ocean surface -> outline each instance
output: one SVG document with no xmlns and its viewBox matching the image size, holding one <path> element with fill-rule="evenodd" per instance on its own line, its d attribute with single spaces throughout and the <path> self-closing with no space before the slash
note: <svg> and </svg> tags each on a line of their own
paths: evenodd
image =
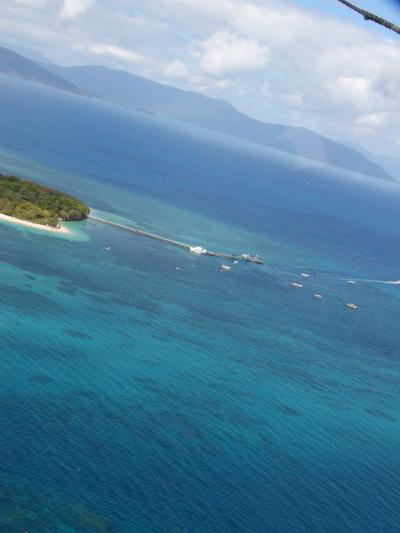
<svg viewBox="0 0 400 533">
<path fill-rule="evenodd" d="M 228 272 L 219 272 L 220 259 L 193 256 L 179 249 L 91 221 L 79 222 L 75 234 L 69 239 L 0 223 L 0 532 L 111 532 L 335 532 L 383 533 L 400 531 L 400 284 L 390 283 L 400 279 L 400 186 L 328 167 L 149 114 L 132 112 L 116 105 L 78 97 L 2 76 L 0 80 L 0 172 L 13 172 L 78 195 L 103 216 L 218 251 L 259 253 L 266 265 L 237 264 Z M 345 302 L 356 302 L 358 311 L 347 310 Z M 291 288 L 292 281 L 305 284 L 302 290 Z M 322 300 L 312 299 L 313 292 L 321 292 Z"/>
</svg>

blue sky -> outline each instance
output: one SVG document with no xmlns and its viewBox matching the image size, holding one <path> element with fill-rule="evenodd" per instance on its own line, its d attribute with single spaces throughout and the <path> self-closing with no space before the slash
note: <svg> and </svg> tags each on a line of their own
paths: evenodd
<svg viewBox="0 0 400 533">
<path fill-rule="evenodd" d="M 400 25 L 400 1 L 396 0 L 348 0 L 359 7 L 372 12 L 395 23 L 398 22 Z M 342 17 L 346 17 L 353 22 L 359 24 L 365 24 L 361 17 L 345 7 L 335 0 L 297 0 L 297 4 L 314 9 L 327 12 Z M 377 31 L 381 31 L 378 26 L 374 29 Z"/>
<path fill-rule="evenodd" d="M 307 127 L 338 140 L 364 145 L 372 150 L 398 155 L 400 146 L 400 36 L 363 19 L 335 0 L 146 0 L 8 0 L 0 0 L 0 29 L 2 42 L 24 45 L 40 52 L 53 61 L 64 65 L 99 64 L 126 70 L 161 82 L 227 100 L 240 110 L 261 120 Z M 388 0 L 353 0 L 360 6 L 400 24 L 400 2 Z"/>
</svg>

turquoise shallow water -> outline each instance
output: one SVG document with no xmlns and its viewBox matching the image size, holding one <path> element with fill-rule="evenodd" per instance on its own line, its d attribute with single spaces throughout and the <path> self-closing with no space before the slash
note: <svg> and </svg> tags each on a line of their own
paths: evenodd
<svg viewBox="0 0 400 533">
<path fill-rule="evenodd" d="M 33 177 L 83 196 L 94 208 L 175 238 L 223 250 L 258 252 L 266 261 L 266 266 L 237 265 L 227 274 L 219 273 L 219 260 L 200 257 L 88 221 L 79 226 L 88 240 L 65 240 L 0 224 L 0 324 L 1 404 L 0 529 L 6 531 L 181 531 L 329 531 L 396 531 L 399 520 L 399 286 L 368 282 L 346 285 L 344 278 L 399 279 L 398 217 L 396 189 L 350 182 L 344 191 L 343 176 L 332 178 L 332 170 L 306 169 L 317 183 L 300 187 L 292 176 L 303 179 L 304 167 L 271 154 L 216 138 L 217 152 L 206 134 L 132 114 L 130 123 L 122 111 L 88 106 L 82 116 L 81 100 L 33 88 L 2 80 L 2 124 L 13 114 L 8 133 L 1 132 L 0 168 Z M 289 286 L 304 268 L 312 275 L 298 292 Z M 360 307 L 356 313 L 345 309 L 345 301 L 356 301 Z M 103 133 L 117 127 L 121 134 L 117 139 Z M 324 293 L 322 302 L 311 299 L 314 290 Z M 64 110 L 68 110 L 68 129 L 61 126 Z M 264 175 L 269 157 L 275 173 Z M 93 134 L 93 109 L 100 122 Z M 204 191 L 212 192 L 211 202 L 204 204 Z M 164 141 L 169 150 L 158 149 Z"/>
</svg>

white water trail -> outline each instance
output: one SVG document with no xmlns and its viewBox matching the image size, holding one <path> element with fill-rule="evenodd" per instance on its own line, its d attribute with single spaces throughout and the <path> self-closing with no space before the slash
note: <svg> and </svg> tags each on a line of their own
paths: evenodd
<svg viewBox="0 0 400 533">
<path fill-rule="evenodd" d="M 400 280 L 396 280 L 390 281 L 385 280 L 367 279 L 359 279 L 355 278 L 354 281 L 361 282 L 365 282 L 376 283 L 394 285 L 400 285 Z"/>
</svg>

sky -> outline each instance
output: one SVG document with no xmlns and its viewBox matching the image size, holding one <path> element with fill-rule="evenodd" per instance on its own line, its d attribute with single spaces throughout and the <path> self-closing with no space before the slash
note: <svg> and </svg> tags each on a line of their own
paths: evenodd
<svg viewBox="0 0 400 533">
<path fill-rule="evenodd" d="M 228 100 L 238 109 L 260 120 L 306 127 L 340 141 L 363 146 L 372 151 L 396 155 L 400 148 L 400 36 L 363 19 L 335 0 L 139 0 L 0 0 L 0 29 L 2 42 L 27 46 L 42 53 L 52 61 L 64 65 L 100 64 L 121 69 L 181 88 Z M 400 0 L 352 0 L 358 5 L 400 24 Z"/>
</svg>

